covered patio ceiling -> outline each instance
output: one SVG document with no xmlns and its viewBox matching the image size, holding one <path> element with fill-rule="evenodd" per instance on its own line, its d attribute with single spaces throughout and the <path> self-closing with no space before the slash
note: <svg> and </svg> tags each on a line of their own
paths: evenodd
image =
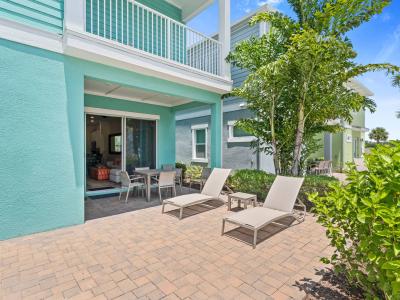
<svg viewBox="0 0 400 300">
<path fill-rule="evenodd" d="M 90 94 L 100 96 L 113 98 L 145 103 L 163 106 L 171 107 L 180 105 L 185 104 L 191 102 L 191 100 L 186 98 L 181 98 L 140 89 L 129 87 L 119 85 L 114 83 L 85 78 L 84 89 L 86 94 Z"/>
<path fill-rule="evenodd" d="M 165 0 L 168 2 L 182 9 L 182 17 L 185 22 L 186 22 L 193 18 L 203 10 L 214 2 L 214 0 Z"/>
</svg>

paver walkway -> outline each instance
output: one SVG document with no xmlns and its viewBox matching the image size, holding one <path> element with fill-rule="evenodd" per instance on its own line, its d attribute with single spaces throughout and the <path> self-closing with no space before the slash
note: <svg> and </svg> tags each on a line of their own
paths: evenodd
<svg viewBox="0 0 400 300">
<path fill-rule="evenodd" d="M 318 258 L 330 252 L 323 228 L 316 224 L 313 216 L 308 216 L 305 222 L 281 231 L 280 227 L 272 225 L 261 235 L 256 250 L 242 241 L 251 241 L 251 236 L 245 230 L 233 230 L 226 236 L 221 237 L 221 216 L 226 213 L 226 205 L 195 215 L 196 210 L 190 211 L 192 215 L 181 221 L 170 215 L 161 215 L 159 206 L 101 219 L 93 220 L 81 225 L 0 242 L 0 299 L 61 299 L 65 298 L 78 299 L 229 299 L 302 299 L 306 294 L 299 289 L 309 281 L 318 281 L 317 271 L 323 267 Z M 197 211 L 206 210 L 198 206 Z"/>
</svg>

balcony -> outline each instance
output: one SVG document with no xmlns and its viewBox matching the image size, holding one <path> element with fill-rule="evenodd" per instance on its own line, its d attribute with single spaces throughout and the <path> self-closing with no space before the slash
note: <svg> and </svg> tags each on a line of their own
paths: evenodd
<svg viewBox="0 0 400 300">
<path fill-rule="evenodd" d="M 209 73 L 220 76 L 221 74 L 221 43 L 198 32 L 179 22 L 141 4 L 132 0 L 122 1 L 86 0 L 85 31 L 105 39 L 111 40 L 116 42 L 159 57 Z"/>
<path fill-rule="evenodd" d="M 213 39 L 160 12 L 134 0 L 65 0 L 65 30 L 64 34 L 65 50 L 67 54 L 131 70 L 137 72 L 199 87 L 222 93 L 230 91 L 231 87 L 229 68 L 224 60 L 229 50 L 230 41 L 226 27 L 230 28 L 229 23 L 229 0 L 219 0 L 220 6 L 220 18 L 223 18 L 219 32 L 220 40 Z M 213 2 L 208 0 L 197 0 L 193 2 L 181 1 L 185 5 L 189 6 L 193 10 L 197 5 L 197 11 L 201 10 L 205 3 Z"/>
</svg>

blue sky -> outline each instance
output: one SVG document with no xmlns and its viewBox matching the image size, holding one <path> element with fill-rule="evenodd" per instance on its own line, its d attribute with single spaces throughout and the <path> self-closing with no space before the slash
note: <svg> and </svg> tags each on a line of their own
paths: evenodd
<svg viewBox="0 0 400 300">
<path fill-rule="evenodd" d="M 358 54 L 356 61 L 363 64 L 388 62 L 400 66 L 400 0 L 394 0 L 383 12 L 358 28 L 348 34 L 353 43 L 354 47 Z M 375 114 L 367 113 L 366 120 L 366 127 L 371 129 L 380 126 L 388 130 L 390 139 L 400 139 L 400 119 L 396 119 L 395 115 L 395 111 L 400 109 L 400 88 L 395 88 L 391 86 L 391 80 L 383 72 L 369 73 L 360 78 L 360 81 L 368 87 L 374 94 L 373 98 L 378 106 Z M 231 21 L 234 22 L 264 4 L 268 4 L 289 15 L 293 14 L 287 2 L 282 0 L 231 0 Z M 218 27 L 218 1 L 214 1 L 215 3 L 190 22 L 188 25 L 208 35 L 216 32 Z"/>
</svg>

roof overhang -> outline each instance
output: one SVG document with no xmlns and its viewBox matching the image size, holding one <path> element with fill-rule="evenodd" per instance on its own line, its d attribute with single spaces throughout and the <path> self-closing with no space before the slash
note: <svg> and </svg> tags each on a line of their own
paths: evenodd
<svg viewBox="0 0 400 300">
<path fill-rule="evenodd" d="M 361 95 L 362 96 L 364 96 L 369 97 L 374 95 L 374 93 L 370 90 L 358 80 L 353 78 L 347 82 L 346 86 L 351 89 L 355 91 Z"/>
<path fill-rule="evenodd" d="M 182 17 L 184 22 L 188 22 L 189 21 L 214 2 L 214 0 L 189 0 L 191 1 L 185 0 L 166 0 L 166 1 L 182 10 Z"/>
</svg>

